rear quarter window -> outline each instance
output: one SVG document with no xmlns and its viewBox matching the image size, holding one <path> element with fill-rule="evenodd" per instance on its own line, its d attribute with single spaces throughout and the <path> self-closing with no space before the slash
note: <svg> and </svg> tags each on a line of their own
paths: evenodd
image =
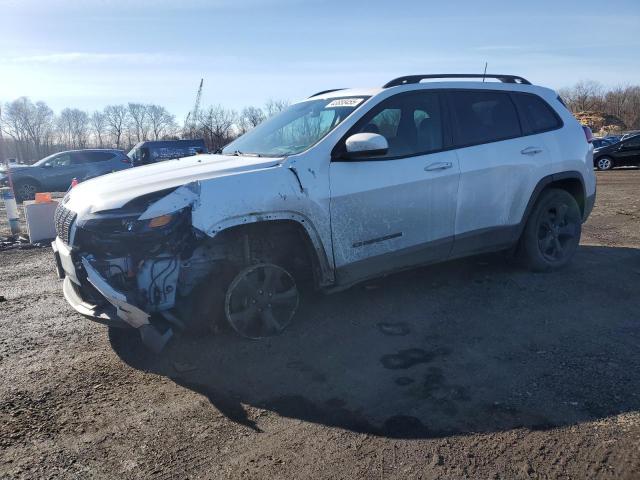
<svg viewBox="0 0 640 480">
<path fill-rule="evenodd" d="M 529 131 L 525 133 L 539 133 L 556 129 L 562 127 L 562 122 L 555 112 L 546 102 L 536 95 L 523 93 L 513 93 L 513 98 L 524 121 L 525 129 Z"/>
<path fill-rule="evenodd" d="M 110 152 L 91 152 L 89 155 L 89 161 L 92 162 L 98 162 L 110 160 L 114 158 L 115 154 Z"/>
<path fill-rule="evenodd" d="M 449 93 L 450 102 L 454 114 L 456 126 L 456 146 L 468 146 L 518 137 L 522 134 L 519 118 L 514 104 L 508 93 L 487 91 L 458 91 Z"/>
</svg>

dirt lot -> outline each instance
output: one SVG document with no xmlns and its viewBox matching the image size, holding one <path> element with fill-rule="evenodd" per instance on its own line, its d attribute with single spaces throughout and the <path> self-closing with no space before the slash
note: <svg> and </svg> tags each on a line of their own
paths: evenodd
<svg viewBox="0 0 640 480">
<path fill-rule="evenodd" d="M 181 338 L 157 358 L 140 347 L 135 336 L 101 327 L 77 315 L 63 300 L 49 249 L 0 251 L 0 325 L 0 477 L 17 478 L 438 478 L 587 478 L 640 479 L 640 170 L 622 170 L 599 174 L 598 204 L 584 230 L 582 246 L 571 268 L 555 274 L 532 274 L 507 265 L 500 256 L 483 256 L 399 274 L 331 296 L 308 295 L 296 323 L 280 337 L 254 343 L 227 333 L 215 338 Z"/>
</svg>

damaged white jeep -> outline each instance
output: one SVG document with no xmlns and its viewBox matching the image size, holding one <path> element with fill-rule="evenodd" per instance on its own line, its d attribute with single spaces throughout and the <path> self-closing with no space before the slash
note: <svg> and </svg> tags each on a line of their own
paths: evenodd
<svg viewBox="0 0 640 480">
<path fill-rule="evenodd" d="M 64 279 L 64 296 L 77 311 L 106 324 L 138 328 L 146 345 L 159 352 L 177 328 L 190 330 L 215 329 L 225 320 L 242 336 L 258 338 L 280 333 L 292 320 L 299 303 L 299 290 L 304 284 L 327 291 L 341 289 L 363 280 L 406 268 L 489 251 L 510 250 L 533 270 L 547 270 L 565 266 L 576 252 L 583 224 L 594 204 L 595 186 L 590 138 L 552 90 L 532 85 L 521 77 L 506 75 L 484 76 L 499 81 L 458 81 L 483 76 L 458 74 L 402 76 L 377 89 L 345 89 L 321 92 L 295 104 L 228 145 L 220 154 L 195 156 L 122 171 L 82 183 L 68 193 L 56 212 L 57 237 L 53 245 L 59 275 Z M 432 80 L 454 77 L 457 81 Z"/>
</svg>

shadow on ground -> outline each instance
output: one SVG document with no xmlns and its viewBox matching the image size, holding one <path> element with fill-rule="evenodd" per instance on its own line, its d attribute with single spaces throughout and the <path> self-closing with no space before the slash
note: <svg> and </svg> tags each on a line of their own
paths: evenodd
<svg viewBox="0 0 640 480">
<path fill-rule="evenodd" d="M 477 257 L 398 274 L 331 296 L 316 294 L 307 296 L 293 326 L 279 337 L 260 341 L 246 341 L 229 332 L 215 338 L 179 338 L 159 357 L 142 349 L 136 336 L 119 330 L 109 332 L 113 349 L 129 366 L 167 376 L 178 384 L 204 395 L 229 419 L 259 430 L 244 406 L 258 407 L 289 417 L 355 431 L 400 438 L 421 438 L 516 428 L 544 429 L 600 418 L 640 408 L 640 298 L 640 249 L 582 246 L 572 266 L 560 273 L 534 274 L 508 266 L 500 256 Z"/>
</svg>

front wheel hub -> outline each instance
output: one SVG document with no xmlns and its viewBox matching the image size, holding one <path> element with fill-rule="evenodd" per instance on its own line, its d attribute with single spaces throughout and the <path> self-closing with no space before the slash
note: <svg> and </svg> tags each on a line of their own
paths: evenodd
<svg viewBox="0 0 640 480">
<path fill-rule="evenodd" d="M 236 276 L 229 286 L 225 300 L 225 311 L 228 322 L 234 330 L 244 337 L 255 339 L 272 336 L 280 333 L 290 324 L 297 309 L 299 301 L 299 294 L 294 278 L 283 268 L 273 264 L 258 264 L 244 269 Z"/>
</svg>

